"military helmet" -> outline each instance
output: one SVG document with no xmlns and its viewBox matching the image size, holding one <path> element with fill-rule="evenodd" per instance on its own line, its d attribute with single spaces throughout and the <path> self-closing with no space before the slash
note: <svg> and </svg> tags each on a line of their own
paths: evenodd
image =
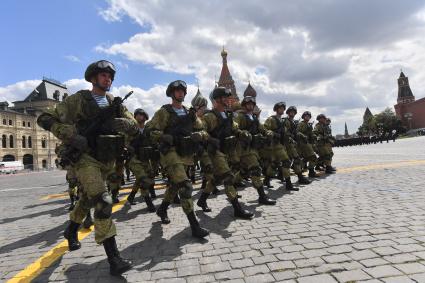
<svg viewBox="0 0 425 283">
<path fill-rule="evenodd" d="M 110 62 L 106 60 L 101 60 L 92 63 L 88 66 L 85 72 L 84 76 L 86 81 L 91 82 L 91 79 L 98 74 L 102 72 L 107 72 L 111 74 L 112 82 L 114 78 L 116 71 L 115 66 Z"/>
<path fill-rule="evenodd" d="M 231 95 L 231 94 L 230 90 L 225 88 L 226 87 L 215 87 L 211 94 L 211 99 L 214 100 L 215 100 L 221 97 L 230 97 Z"/>
<path fill-rule="evenodd" d="M 286 108 L 286 103 L 284 102 L 279 102 L 275 104 L 273 108 L 273 111 L 277 111 L 278 108 L 283 107 L 285 110 Z"/>
<path fill-rule="evenodd" d="M 208 102 L 206 98 L 202 96 L 196 96 L 191 102 L 192 107 L 198 108 L 205 107 L 208 105 Z"/>
<path fill-rule="evenodd" d="M 306 116 L 308 115 L 308 116 L 312 117 L 312 115 L 310 111 L 305 111 L 302 115 L 301 117 L 302 119 Z"/>
<path fill-rule="evenodd" d="M 187 94 L 187 85 L 184 81 L 180 80 L 176 80 L 176 81 L 171 82 L 168 86 L 166 90 L 166 94 L 169 98 L 170 97 L 173 95 L 174 90 L 180 89 L 184 91 L 185 95 Z"/>
<path fill-rule="evenodd" d="M 317 115 L 316 119 L 318 122 L 321 118 L 325 118 L 326 120 L 326 116 L 323 114 L 319 114 L 320 115 Z"/>
<path fill-rule="evenodd" d="M 256 101 L 255 97 L 251 96 L 245 96 L 242 101 L 241 104 L 243 106 L 250 102 L 254 103 L 254 105 L 256 105 Z"/>
<path fill-rule="evenodd" d="M 297 114 L 297 108 L 294 106 L 289 106 L 286 111 L 286 114 L 290 114 L 288 113 L 292 111 L 296 113 L 294 114 Z"/>
<path fill-rule="evenodd" d="M 143 109 L 141 108 L 137 108 L 134 112 L 134 117 L 136 117 L 138 115 L 144 115 L 146 118 L 146 120 L 149 120 L 149 116 L 147 112 Z"/>
</svg>

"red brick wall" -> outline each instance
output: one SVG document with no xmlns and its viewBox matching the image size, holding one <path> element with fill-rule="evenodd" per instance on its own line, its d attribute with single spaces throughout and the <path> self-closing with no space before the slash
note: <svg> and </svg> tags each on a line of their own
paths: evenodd
<svg viewBox="0 0 425 283">
<path fill-rule="evenodd" d="M 413 102 L 405 104 L 398 104 L 394 106 L 396 113 L 397 117 L 398 117 L 402 120 L 404 125 L 407 127 L 409 127 L 408 119 L 404 117 L 405 113 L 412 113 L 412 119 L 411 123 L 412 129 L 423 128 L 425 128 L 425 97 L 420 99 Z"/>
</svg>

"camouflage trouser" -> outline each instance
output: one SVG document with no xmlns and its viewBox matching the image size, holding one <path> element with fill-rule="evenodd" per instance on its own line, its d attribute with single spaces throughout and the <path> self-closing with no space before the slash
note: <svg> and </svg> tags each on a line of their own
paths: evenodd
<svg viewBox="0 0 425 283">
<path fill-rule="evenodd" d="M 69 167 L 68 169 L 67 167 L 66 179 L 68 183 L 68 192 L 70 197 L 77 197 L 78 193 L 78 185 L 79 185 L 75 170 L 73 167 Z"/>
<path fill-rule="evenodd" d="M 134 155 L 130 160 L 128 164 L 131 171 L 132 171 L 136 178 L 132 191 L 132 192 L 136 193 L 140 189 L 142 197 L 146 197 L 149 193 L 149 189 L 154 187 L 155 182 L 154 178 L 155 176 L 152 168 L 149 161 L 141 161 Z"/>
<path fill-rule="evenodd" d="M 240 166 L 241 159 L 240 161 L 241 150 L 240 146 L 237 146 L 236 148 L 227 155 L 228 161 L 228 165 L 229 163 L 232 172 L 234 176 L 234 183 L 238 183 L 242 182 L 243 179 L 241 173 L 241 164 Z"/>
<path fill-rule="evenodd" d="M 292 143 L 288 143 L 284 145 L 289 158 L 292 163 L 295 174 L 300 175 L 298 174 L 302 174 L 302 162 L 297 149 L 296 144 Z"/>
<path fill-rule="evenodd" d="M 299 146 L 300 152 L 305 162 L 308 162 L 308 167 L 309 169 L 313 169 L 316 165 L 317 159 L 315 152 L 314 152 L 312 144 L 308 143 L 300 143 Z"/>
<path fill-rule="evenodd" d="M 331 144 L 327 143 L 323 144 L 318 144 L 317 147 L 319 158 L 319 163 L 322 162 L 323 162 L 325 166 L 329 166 L 331 165 L 333 153 Z"/>
<path fill-rule="evenodd" d="M 107 185 L 111 193 L 116 193 L 117 195 L 121 187 L 121 182 L 124 175 L 124 160 L 120 160 L 115 162 L 115 168 L 114 173 L 108 176 L 107 181 Z"/>
<path fill-rule="evenodd" d="M 106 164 L 98 161 L 87 154 L 83 154 L 74 167 L 78 179 L 82 186 L 83 190 L 80 198 L 72 212 L 70 214 L 70 220 L 75 222 L 81 224 L 89 211 L 93 206 L 95 210 L 94 215 L 95 241 L 99 244 L 103 242 L 106 239 L 116 235 L 116 228 L 111 218 L 112 210 L 112 200 L 106 188 L 105 183 L 106 179 L 115 172 L 114 166 L 113 162 Z"/>
<path fill-rule="evenodd" d="M 217 151 L 208 155 L 211 163 L 211 167 L 210 171 L 213 172 L 213 178 L 208 178 L 206 187 L 203 191 L 207 193 L 212 193 L 215 187 L 221 183 L 223 183 L 227 197 L 231 200 L 235 199 L 237 197 L 237 193 L 234 184 L 234 177 L 226 159 L 226 155 L 221 152 L 217 150 Z"/>
<path fill-rule="evenodd" d="M 263 187 L 263 183 L 261 178 L 262 174 L 262 170 L 259 161 L 259 155 L 257 150 L 251 148 L 241 149 L 240 161 L 241 169 L 246 175 L 251 177 L 251 180 L 254 187 L 258 189 L 259 188 Z"/>
<path fill-rule="evenodd" d="M 177 154 L 174 148 L 171 148 L 165 155 L 161 153 L 160 161 L 163 168 L 171 183 L 169 187 L 166 190 L 164 196 L 164 201 L 171 203 L 178 192 L 180 198 L 183 211 L 187 214 L 191 213 L 193 210 L 193 203 L 192 196 L 193 188 L 191 182 L 188 177 L 186 173 L 186 166 L 190 165 L 190 161 L 191 159 L 193 164 L 193 157 L 186 157 L 184 158 Z"/>
<path fill-rule="evenodd" d="M 261 153 L 263 165 L 264 172 L 267 177 L 271 177 L 275 176 L 277 170 L 281 171 L 283 177 L 285 178 L 290 177 L 290 167 L 291 163 L 285 148 L 281 143 L 276 143 L 262 149 Z"/>
</svg>

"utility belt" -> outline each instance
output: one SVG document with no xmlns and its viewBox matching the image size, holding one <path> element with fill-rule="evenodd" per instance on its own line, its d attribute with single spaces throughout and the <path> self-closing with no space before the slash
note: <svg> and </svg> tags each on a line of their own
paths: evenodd
<svg viewBox="0 0 425 283">
<path fill-rule="evenodd" d="M 100 135 L 96 137 L 96 148 L 92 149 L 95 158 L 99 161 L 104 162 L 108 162 L 113 161 L 122 156 L 124 152 L 125 140 L 124 136 L 120 135 Z"/>
<path fill-rule="evenodd" d="M 261 134 L 257 134 L 252 136 L 251 147 L 251 148 L 255 149 L 259 149 L 265 146 L 270 145 L 270 140 L 262 135 Z"/>
<path fill-rule="evenodd" d="M 176 152 L 181 156 L 193 156 L 197 151 L 199 147 L 199 144 L 194 142 L 193 141 L 191 137 L 192 136 L 176 136 L 178 137 L 174 137 L 174 141 L 176 149 Z"/>
<path fill-rule="evenodd" d="M 141 161 L 147 161 L 151 160 L 153 161 L 157 161 L 160 159 L 160 155 L 159 150 L 151 146 L 145 146 L 143 147 L 139 147 L 137 150 L 137 158 Z"/>
<path fill-rule="evenodd" d="M 237 144 L 237 140 L 236 136 L 229 136 L 227 137 L 226 137 L 220 141 L 220 149 L 223 153 L 228 154 L 232 152 L 236 149 Z"/>
</svg>

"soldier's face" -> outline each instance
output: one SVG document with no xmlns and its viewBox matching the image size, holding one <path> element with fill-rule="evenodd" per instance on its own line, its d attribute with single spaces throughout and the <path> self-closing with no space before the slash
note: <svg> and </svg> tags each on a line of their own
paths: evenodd
<svg viewBox="0 0 425 283">
<path fill-rule="evenodd" d="M 180 89 L 176 89 L 174 92 L 174 96 L 175 100 L 180 101 L 178 102 L 183 102 L 185 97 L 185 93 L 184 91 Z"/>
<path fill-rule="evenodd" d="M 224 107 L 228 107 L 229 105 L 229 98 L 227 97 L 220 97 L 218 101 L 220 101 L 218 102 L 224 106 Z"/>
<path fill-rule="evenodd" d="M 295 112 L 294 111 L 290 111 L 289 113 L 288 111 L 288 115 L 291 119 L 294 118 L 295 114 Z"/>
<path fill-rule="evenodd" d="M 283 115 L 283 114 L 285 110 L 285 108 L 283 107 L 278 107 L 276 112 L 278 116 L 279 115 Z"/>
<path fill-rule="evenodd" d="M 305 115 L 303 119 L 306 123 L 307 122 L 311 119 L 311 116 L 307 115 Z"/>
<path fill-rule="evenodd" d="M 320 118 L 319 121 L 321 124 L 326 124 L 326 119 L 324 118 Z"/>
<path fill-rule="evenodd" d="M 141 124 L 145 122 L 146 120 L 146 119 L 145 115 L 137 114 L 135 118 L 138 123 Z"/>
<path fill-rule="evenodd" d="M 255 106 L 255 104 L 251 102 L 249 102 L 245 104 L 245 107 L 247 111 L 252 112 L 254 110 Z"/>
<path fill-rule="evenodd" d="M 102 72 L 98 74 L 95 79 L 96 80 L 95 82 L 98 86 L 102 88 L 102 89 L 109 90 L 112 84 L 112 77 L 110 73 L 106 72 Z"/>
</svg>

